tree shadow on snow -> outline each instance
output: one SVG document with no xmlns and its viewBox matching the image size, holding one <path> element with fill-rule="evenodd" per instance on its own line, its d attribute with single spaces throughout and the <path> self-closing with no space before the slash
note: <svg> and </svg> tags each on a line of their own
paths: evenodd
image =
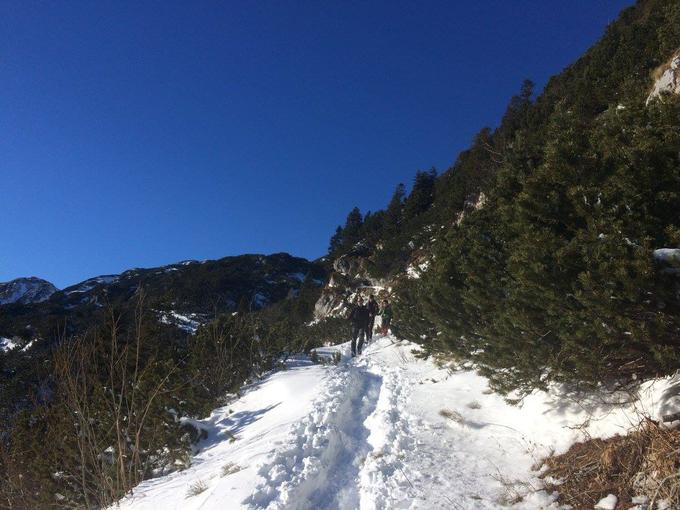
<svg viewBox="0 0 680 510">
<path fill-rule="evenodd" d="M 244 410 L 231 414 L 222 416 L 212 422 L 201 422 L 201 428 L 205 433 L 205 437 L 198 446 L 201 451 L 209 449 L 224 441 L 238 439 L 238 434 L 247 427 L 260 419 L 267 413 L 281 404 L 281 402 L 261 408 L 257 410 Z"/>
</svg>

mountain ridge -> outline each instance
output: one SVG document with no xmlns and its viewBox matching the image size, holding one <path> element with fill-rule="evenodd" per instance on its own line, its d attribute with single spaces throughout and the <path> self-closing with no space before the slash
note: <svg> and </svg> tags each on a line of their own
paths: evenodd
<svg viewBox="0 0 680 510">
<path fill-rule="evenodd" d="M 326 272 L 322 264 L 282 252 L 267 255 L 257 254 L 246 254 L 201 261 L 187 260 L 157 267 L 128 269 L 116 275 L 99 275 L 56 291 L 38 302 L 11 302 L 1 305 L 4 313 L 0 315 L 0 335 L 7 337 L 49 337 L 65 327 L 68 335 L 87 328 L 87 322 L 99 310 L 108 305 L 118 306 L 130 301 L 140 288 L 144 289 L 148 305 L 164 313 L 195 314 L 209 318 L 223 312 L 235 310 L 240 304 L 249 309 L 258 309 L 286 298 L 293 289 L 300 289 L 308 277 L 312 285 L 320 286 L 325 281 Z"/>
<path fill-rule="evenodd" d="M 0 282 L 0 306 L 7 304 L 18 303 L 23 304 L 38 303 L 47 300 L 53 294 L 59 290 L 49 281 L 33 276 L 29 277 L 21 277 L 5 282 Z"/>
</svg>

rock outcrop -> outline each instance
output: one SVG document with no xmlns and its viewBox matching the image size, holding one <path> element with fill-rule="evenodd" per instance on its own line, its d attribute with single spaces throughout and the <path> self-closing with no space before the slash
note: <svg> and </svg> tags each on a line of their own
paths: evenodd
<svg viewBox="0 0 680 510">
<path fill-rule="evenodd" d="M 669 61 L 657 70 L 657 76 L 652 90 L 647 99 L 646 104 L 657 98 L 661 97 L 665 94 L 680 94 L 680 51 L 678 51 Z"/>
</svg>

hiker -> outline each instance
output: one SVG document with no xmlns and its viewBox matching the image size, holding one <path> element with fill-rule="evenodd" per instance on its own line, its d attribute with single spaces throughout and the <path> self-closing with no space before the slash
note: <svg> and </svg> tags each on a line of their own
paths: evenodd
<svg viewBox="0 0 680 510">
<path fill-rule="evenodd" d="M 355 301 L 355 305 L 352 310 L 349 317 L 352 324 L 352 330 L 351 353 L 352 357 L 362 353 L 363 346 L 369 319 L 369 315 L 368 308 L 364 305 L 361 297 L 357 297 Z M 356 343 L 357 337 L 359 340 L 358 347 Z"/>
<path fill-rule="evenodd" d="M 377 316 L 379 311 L 379 306 L 373 295 L 371 294 L 368 301 L 367 306 L 369 318 L 367 328 L 366 334 L 367 338 L 367 342 L 372 340 L 376 314 Z"/>
<path fill-rule="evenodd" d="M 392 308 L 390 304 L 386 298 L 383 302 L 382 309 L 380 313 L 381 317 L 381 332 L 383 336 L 387 335 L 388 333 L 392 317 Z"/>
</svg>

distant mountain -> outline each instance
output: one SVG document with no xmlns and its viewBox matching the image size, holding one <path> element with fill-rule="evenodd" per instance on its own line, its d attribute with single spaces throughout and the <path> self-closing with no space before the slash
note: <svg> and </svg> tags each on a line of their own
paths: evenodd
<svg viewBox="0 0 680 510">
<path fill-rule="evenodd" d="M 45 301 L 58 290 L 53 284 L 45 280 L 35 277 L 26 277 L 24 278 L 18 278 L 8 282 L 0 283 L 0 305 L 15 303 L 25 304 L 38 303 Z"/>
<path fill-rule="evenodd" d="M 93 315 L 108 305 L 121 306 L 135 299 L 140 289 L 144 289 L 146 306 L 157 312 L 160 321 L 187 331 L 195 330 L 198 325 L 211 319 L 217 313 L 235 310 L 239 305 L 252 310 L 259 309 L 284 299 L 299 291 L 306 279 L 314 286 L 321 286 L 325 282 L 326 272 L 322 265 L 284 253 L 268 255 L 243 255 L 199 262 L 191 260 L 154 268 L 131 269 L 118 275 L 104 275 L 95 277 L 58 291 L 50 283 L 35 279 L 22 279 L 14 281 L 40 281 L 49 286 L 44 286 L 42 295 L 37 287 L 17 286 L 13 288 L 30 290 L 32 298 L 19 299 L 23 294 L 8 291 L 6 295 L 17 298 L 5 300 L 0 317 L 0 335 L 8 337 L 15 335 L 25 337 L 51 337 L 58 333 L 74 333 L 89 326 Z"/>
</svg>

